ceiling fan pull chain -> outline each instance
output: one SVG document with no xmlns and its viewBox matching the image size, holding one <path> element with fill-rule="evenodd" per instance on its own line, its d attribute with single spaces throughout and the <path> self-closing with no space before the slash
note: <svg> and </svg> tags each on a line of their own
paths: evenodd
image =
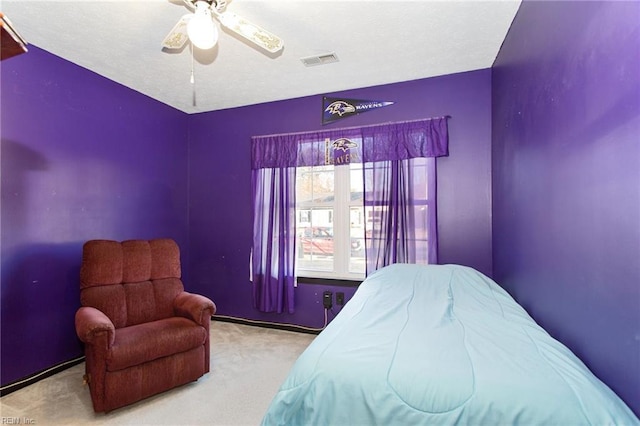
<svg viewBox="0 0 640 426">
<path fill-rule="evenodd" d="M 190 80 L 191 84 L 195 84 L 194 69 L 194 49 L 192 44 L 191 49 L 191 73 Z"/>
<path fill-rule="evenodd" d="M 195 107 L 197 106 L 196 95 L 195 83 L 194 66 L 194 47 L 192 43 L 191 45 L 191 73 L 190 80 L 192 87 L 192 106 Z"/>
</svg>

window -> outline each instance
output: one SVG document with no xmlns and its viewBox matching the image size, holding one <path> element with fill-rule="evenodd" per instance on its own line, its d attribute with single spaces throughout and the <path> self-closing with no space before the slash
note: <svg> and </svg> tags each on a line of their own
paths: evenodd
<svg viewBox="0 0 640 426">
<path fill-rule="evenodd" d="M 254 307 L 263 312 L 294 312 L 294 290 L 296 274 L 326 278 L 359 278 L 392 263 L 416 263 L 426 256 L 428 263 L 437 263 L 435 205 L 435 158 L 448 155 L 448 138 L 447 117 L 323 131 L 257 136 L 251 138 L 252 161 L 251 167 L 254 208 L 251 271 Z M 428 194 L 415 193 L 422 186 L 414 172 L 422 168 L 415 159 L 427 158 L 426 167 Z M 426 228 L 421 232 L 416 225 L 425 222 Z M 429 247 L 417 247 L 427 242 Z"/>
<path fill-rule="evenodd" d="M 345 279 L 363 279 L 365 271 L 365 240 L 363 196 L 362 165 L 353 163 L 348 165 L 330 165 L 303 167 L 298 167 L 296 171 L 296 274 L 300 276 Z"/>
</svg>

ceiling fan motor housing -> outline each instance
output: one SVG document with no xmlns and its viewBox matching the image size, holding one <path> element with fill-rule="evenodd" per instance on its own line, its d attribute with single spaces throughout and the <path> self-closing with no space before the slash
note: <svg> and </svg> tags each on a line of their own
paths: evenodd
<svg viewBox="0 0 640 426">
<path fill-rule="evenodd" d="M 225 9 L 226 5 L 226 1 L 224 0 L 182 0 L 186 3 L 192 8 L 196 8 L 198 3 L 206 3 L 210 8 L 214 9 L 219 12 L 221 12 Z"/>
</svg>

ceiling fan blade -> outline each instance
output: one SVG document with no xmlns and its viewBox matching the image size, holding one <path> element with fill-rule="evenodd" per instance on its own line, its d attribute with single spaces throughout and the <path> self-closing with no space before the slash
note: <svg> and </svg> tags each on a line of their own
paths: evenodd
<svg viewBox="0 0 640 426">
<path fill-rule="evenodd" d="M 187 25 L 193 14 L 187 14 L 182 17 L 176 24 L 169 33 L 164 39 L 162 43 L 162 48 L 173 49 L 180 49 L 184 46 L 188 39 L 187 29 Z"/>
<path fill-rule="evenodd" d="M 234 13 L 225 11 L 226 12 L 215 14 L 222 25 L 269 52 L 274 53 L 282 49 L 284 45 L 283 40 L 277 36 L 267 31 Z"/>
</svg>

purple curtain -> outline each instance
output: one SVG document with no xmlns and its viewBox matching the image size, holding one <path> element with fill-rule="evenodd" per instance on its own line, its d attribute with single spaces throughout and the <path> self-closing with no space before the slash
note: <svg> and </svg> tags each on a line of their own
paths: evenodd
<svg viewBox="0 0 640 426">
<path fill-rule="evenodd" d="M 436 177 L 435 168 L 435 157 L 448 155 L 448 134 L 447 117 L 434 119 L 390 124 L 370 127 L 363 131 L 364 203 L 368 219 L 365 223 L 366 255 L 366 274 L 393 263 L 437 263 Z"/>
<path fill-rule="evenodd" d="M 252 137 L 252 170 L 254 205 L 254 226 L 252 270 L 254 307 L 265 312 L 294 312 L 293 294 L 295 282 L 295 167 L 330 164 L 338 154 L 352 162 L 362 162 L 365 176 L 364 200 L 365 208 L 371 218 L 367 231 L 367 273 L 391 263 L 403 262 L 420 263 L 437 263 L 437 244 L 435 208 L 435 157 L 448 155 L 448 137 L 447 116 L 431 119 L 311 132 Z"/>
<path fill-rule="evenodd" d="M 367 219 L 365 223 L 366 255 L 366 275 L 384 266 L 395 263 L 407 263 L 430 264 L 437 263 L 437 236 L 435 180 L 435 158 L 414 158 L 405 160 L 378 161 L 364 164 L 364 202 Z"/>
<path fill-rule="evenodd" d="M 294 313 L 295 262 L 295 167 L 265 168 L 252 170 L 252 181 L 254 205 L 254 226 L 252 260 L 253 306 L 263 312 Z"/>
<path fill-rule="evenodd" d="M 305 132 L 252 137 L 252 169 L 326 165 L 326 141 L 345 139 L 357 141 L 359 146 L 351 149 L 354 155 L 352 162 L 370 162 L 390 160 L 402 160 L 421 157 L 439 157 L 448 155 L 448 134 L 447 117 L 436 118 L 359 127 L 335 129 L 312 132 Z"/>
</svg>

